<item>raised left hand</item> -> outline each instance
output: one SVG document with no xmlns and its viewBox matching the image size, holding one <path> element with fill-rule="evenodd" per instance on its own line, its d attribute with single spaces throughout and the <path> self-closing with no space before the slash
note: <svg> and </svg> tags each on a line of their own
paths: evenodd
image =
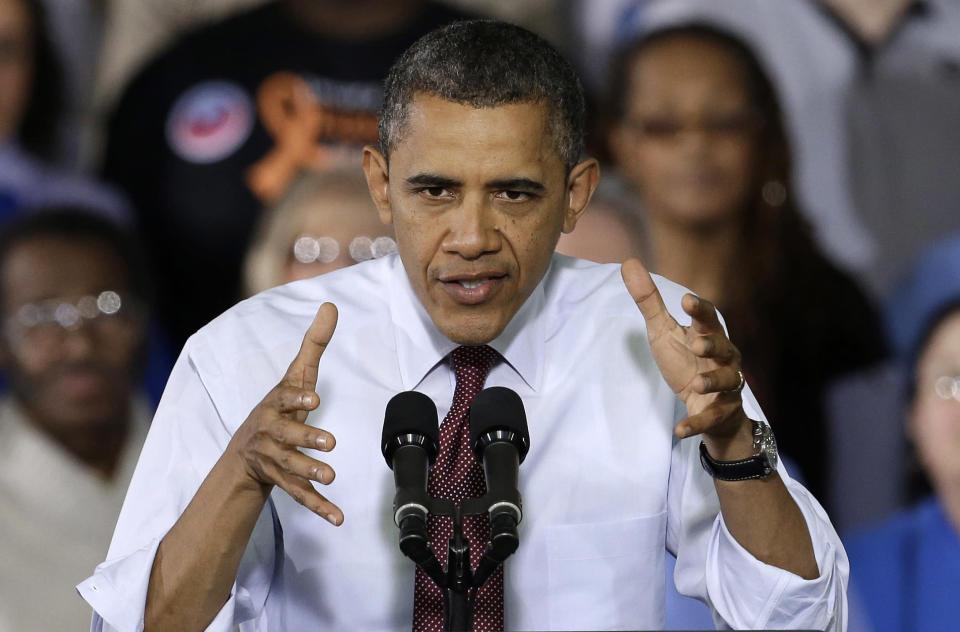
<svg viewBox="0 0 960 632">
<path fill-rule="evenodd" d="M 669 313 L 656 286 L 644 265 L 638 259 L 629 259 L 623 263 L 621 271 L 626 287 L 646 320 L 649 343 L 655 360 L 667 383 L 686 405 L 688 417 L 680 421 L 673 431 L 681 438 L 703 433 L 710 443 L 726 443 L 745 430 L 747 418 L 743 411 L 740 391 L 742 386 L 741 354 L 726 335 L 713 305 L 708 301 L 688 293 L 682 299 L 682 309 L 693 318 L 690 327 L 681 326 Z"/>
</svg>

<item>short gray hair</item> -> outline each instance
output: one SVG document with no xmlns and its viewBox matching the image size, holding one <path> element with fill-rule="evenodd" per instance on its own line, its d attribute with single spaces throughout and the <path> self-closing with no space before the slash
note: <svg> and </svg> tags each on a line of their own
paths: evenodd
<svg viewBox="0 0 960 632">
<path fill-rule="evenodd" d="M 493 20 L 471 20 L 456 22 L 428 33 L 413 44 L 395 63 L 387 76 L 378 126 L 380 149 L 386 157 L 402 138 L 410 104 L 417 93 L 431 94 L 452 102 L 482 108 L 524 103 L 543 104 L 548 109 L 549 125 L 557 153 L 568 170 L 579 161 L 584 148 L 585 104 L 581 84 L 569 62 L 545 40 L 521 27 Z"/>
</svg>

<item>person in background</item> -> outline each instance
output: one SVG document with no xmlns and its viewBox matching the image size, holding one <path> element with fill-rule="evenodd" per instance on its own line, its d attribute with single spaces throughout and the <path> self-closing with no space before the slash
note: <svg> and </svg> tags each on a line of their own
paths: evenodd
<svg viewBox="0 0 960 632">
<path fill-rule="evenodd" d="M 803 478 L 817 497 L 824 500 L 830 475 L 822 397 L 825 388 L 837 376 L 877 362 L 886 354 L 880 319 L 858 285 L 828 262 L 816 247 L 800 214 L 793 194 L 789 149 L 775 92 L 752 52 L 737 38 L 711 26 L 689 23 L 651 32 L 622 50 L 611 71 L 608 105 L 610 151 L 617 167 L 635 186 L 645 207 L 650 247 L 647 260 L 654 270 L 718 304 L 743 354 L 748 380 L 773 421 L 781 450 L 800 466 Z"/>
<path fill-rule="evenodd" d="M 57 148 L 63 86 L 59 67 L 47 35 L 43 8 L 40 0 L 4 0 L 0 5 L 0 221 L 18 212 L 36 207 L 65 204 L 79 204 L 115 219 L 126 218 L 128 210 L 122 198 L 110 188 L 57 167 L 53 163 Z"/>
<path fill-rule="evenodd" d="M 391 228 L 381 223 L 369 194 L 363 172 L 358 169 L 341 169 L 328 172 L 303 171 L 276 206 L 266 210 L 254 235 L 244 266 L 245 295 L 249 296 L 287 282 L 308 278 L 359 262 L 393 253 L 396 249 Z"/>
<path fill-rule="evenodd" d="M 621 263 L 631 257 L 645 258 L 647 249 L 645 228 L 643 224 L 643 211 L 634 192 L 619 174 L 609 172 L 604 174 L 590 202 L 590 211 L 578 223 L 576 231 L 562 234 L 557 245 L 557 252 L 570 256 L 581 258 L 600 263 Z"/>
<path fill-rule="evenodd" d="M 960 135 L 960 4 L 952 0 L 723 0 L 576 0 L 573 41 L 583 66 L 596 65 L 609 41 L 621 42 L 643 30 L 692 21 L 712 23 L 734 32 L 752 44 L 779 89 L 794 153 L 795 182 L 802 212 L 814 228 L 814 238 L 829 258 L 879 296 L 886 293 L 899 272 L 928 242 L 960 229 L 960 215 L 953 211 L 960 192 L 955 157 Z"/>
<path fill-rule="evenodd" d="M 325 170 L 358 164 L 359 147 L 376 140 L 376 112 L 382 96 L 382 81 L 391 63 L 407 46 L 430 29 L 465 16 L 461 11 L 427 0 L 275 0 L 186 33 L 131 79 L 108 122 L 104 175 L 128 193 L 141 224 L 152 265 L 158 272 L 158 316 L 178 350 L 187 337 L 236 301 L 241 294 L 243 259 L 263 208 L 277 201 L 301 169 Z"/>
<path fill-rule="evenodd" d="M 136 247 L 128 235 L 105 220 L 77 209 L 63 208 L 22 216 L 6 226 L 0 237 L 0 364 L 10 387 L 0 402 L 0 631 L 58 632 L 89 629 L 91 613 L 73 588 L 104 555 L 148 427 L 150 414 L 137 389 L 145 351 L 147 308 L 147 285 Z"/>
<path fill-rule="evenodd" d="M 852 532 L 844 540 L 851 562 L 851 587 L 867 616 L 862 627 L 876 632 L 953 629 L 960 618 L 960 605 L 956 589 L 960 582 L 960 233 L 932 246 L 901 281 L 889 299 L 889 322 L 899 361 L 908 366 L 909 375 L 905 391 L 906 433 L 915 450 L 914 495 L 920 499 L 915 505 L 883 521 Z M 877 462 L 878 474 L 882 474 L 883 464 Z"/>
<path fill-rule="evenodd" d="M 267 0 L 191 0 L 187 2 L 171 2 L 167 0 L 110 0 L 106 3 L 102 42 L 95 75 L 94 105 L 99 116 L 106 113 L 115 102 L 123 88 L 133 75 L 181 34 L 191 29 L 223 19 L 236 12 L 263 4 Z"/>
</svg>

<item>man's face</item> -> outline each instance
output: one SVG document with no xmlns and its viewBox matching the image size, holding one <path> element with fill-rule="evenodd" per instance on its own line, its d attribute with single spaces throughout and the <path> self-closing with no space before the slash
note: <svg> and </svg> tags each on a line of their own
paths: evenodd
<svg viewBox="0 0 960 632">
<path fill-rule="evenodd" d="M 414 290 L 436 326 L 449 339 L 460 344 L 485 344 L 500 334 L 543 277 L 561 231 L 572 231 L 596 184 L 599 169 L 592 159 L 579 164 L 567 176 L 548 130 L 546 107 L 534 104 L 518 104 L 479 109 L 451 102 L 435 96 L 418 94 L 411 105 L 403 135 L 390 154 L 389 169 L 383 156 L 370 146 L 364 150 L 364 165 L 373 198 L 384 221 L 394 225 L 400 256 Z"/>
<path fill-rule="evenodd" d="M 136 380 L 135 364 L 142 339 L 142 319 L 133 306 L 127 289 L 128 280 L 122 263 L 109 247 L 92 241 L 80 241 L 55 237 L 30 238 L 14 246 L 5 259 L 0 275 L 3 291 L 2 319 L 3 331 L 2 357 L 14 390 L 34 421 L 45 427 L 54 435 L 92 429 L 99 426 L 120 423 Z M 98 304 L 85 297 L 97 297 L 104 291 L 114 291 L 125 301 L 115 314 L 102 313 Z M 87 316 L 80 316 L 71 327 L 63 327 L 53 318 L 29 316 L 42 312 L 49 316 L 55 313 L 60 321 L 71 324 L 78 304 Z M 115 306 L 106 301 L 103 306 L 109 313 Z"/>
</svg>

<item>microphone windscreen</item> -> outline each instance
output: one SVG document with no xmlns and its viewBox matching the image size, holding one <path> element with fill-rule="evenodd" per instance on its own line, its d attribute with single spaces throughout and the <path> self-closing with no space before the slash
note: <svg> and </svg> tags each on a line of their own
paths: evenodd
<svg viewBox="0 0 960 632">
<path fill-rule="evenodd" d="M 410 434 L 421 435 L 425 437 L 435 445 L 439 445 L 439 437 L 438 418 L 436 406 L 428 396 L 422 393 L 414 391 L 406 391 L 396 394 L 387 404 L 382 432 L 381 441 L 382 450 L 385 452 L 389 443 L 399 435 Z"/>
<path fill-rule="evenodd" d="M 480 435 L 492 430 L 505 430 L 515 432 L 521 437 L 524 444 L 529 445 L 529 436 L 525 412 L 521 398 L 517 393 L 507 387 L 491 387 L 481 391 L 475 398 L 470 409 L 471 445 L 475 445 Z"/>
</svg>

